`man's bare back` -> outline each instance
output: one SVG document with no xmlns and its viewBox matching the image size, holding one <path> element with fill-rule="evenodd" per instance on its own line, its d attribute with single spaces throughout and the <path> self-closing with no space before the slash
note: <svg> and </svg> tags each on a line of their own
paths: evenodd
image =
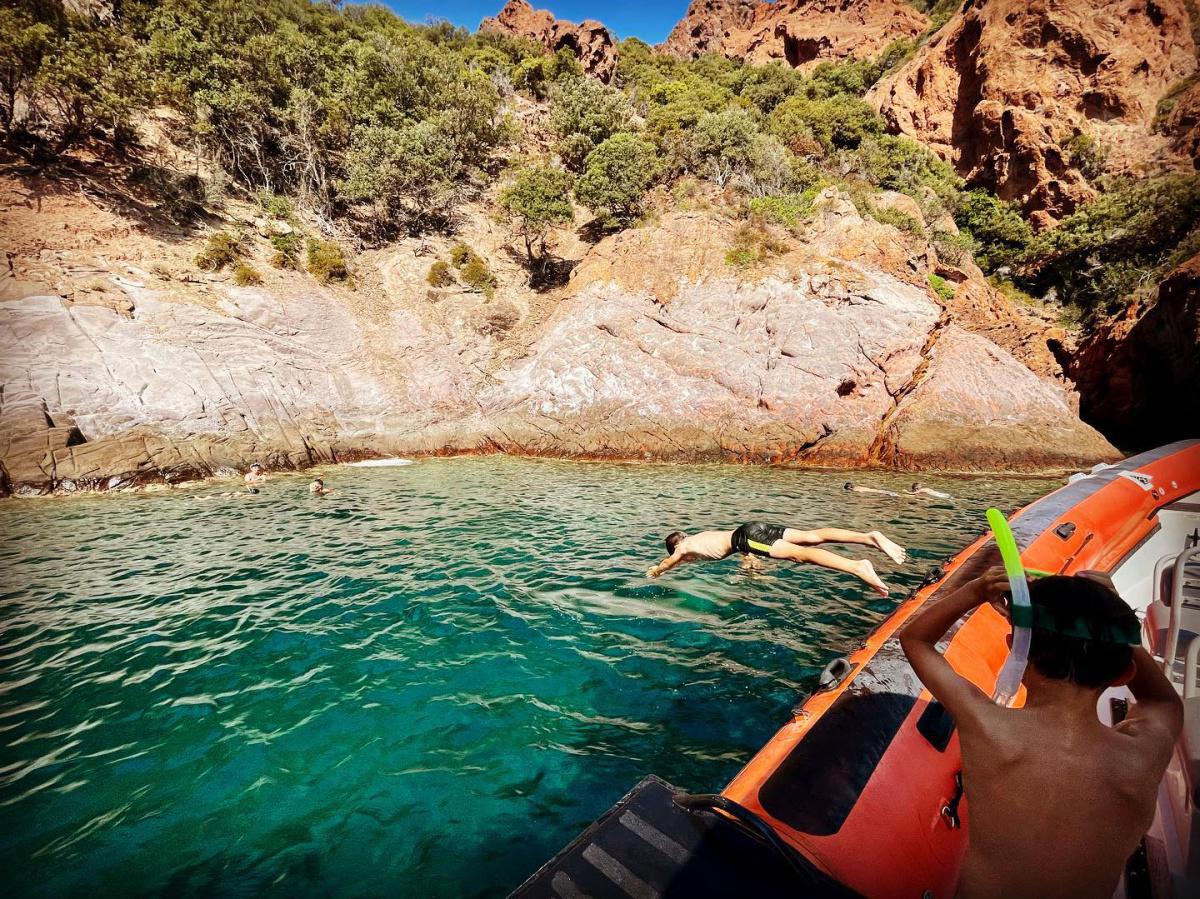
<svg viewBox="0 0 1200 899">
<path fill-rule="evenodd" d="M 925 686 L 954 716 L 961 749 L 970 844 L 960 872 L 959 895 L 969 897 L 1111 897 L 1126 862 L 1152 821 L 1157 790 L 1183 720 L 1178 695 L 1140 646 L 1125 655 L 1134 665 L 1129 687 L 1136 700 L 1128 719 L 1111 729 L 1098 720 L 1097 703 L 1106 686 L 1046 676 L 1032 662 L 1025 672 L 1026 704 L 1022 709 L 1003 708 L 949 666 L 935 645 L 960 617 L 983 603 L 999 601 L 1007 584 L 1001 568 L 922 609 L 906 626 L 900 637 L 905 651 Z M 1041 632 L 1034 630 L 1035 651 Z"/>
<path fill-rule="evenodd" d="M 978 722 L 959 727 L 971 844 L 961 870 L 958 893 L 967 897 L 1058 896 L 1111 896 L 1125 864 L 1152 822 L 1158 784 L 1169 759 L 1173 740 L 1130 721 L 1111 729 L 1100 722 L 1094 705 L 1067 719 L 1058 705 L 1012 710 L 993 705 Z"/>
</svg>

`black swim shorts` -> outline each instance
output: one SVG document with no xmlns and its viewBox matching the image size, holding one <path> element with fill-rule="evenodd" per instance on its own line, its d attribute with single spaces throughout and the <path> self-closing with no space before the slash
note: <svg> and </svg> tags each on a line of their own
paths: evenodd
<svg viewBox="0 0 1200 899">
<path fill-rule="evenodd" d="M 785 528 L 775 525 L 771 525 L 759 522 L 742 524 L 733 532 L 731 541 L 733 550 L 741 553 L 769 557 L 772 544 L 777 540 L 782 539 Z"/>
</svg>

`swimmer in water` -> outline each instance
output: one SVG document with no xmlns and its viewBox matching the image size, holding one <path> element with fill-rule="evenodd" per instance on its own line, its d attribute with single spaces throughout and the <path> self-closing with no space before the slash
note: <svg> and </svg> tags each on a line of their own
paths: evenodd
<svg viewBox="0 0 1200 899">
<path fill-rule="evenodd" d="M 245 497 L 255 495 L 260 493 L 259 489 L 255 487 L 250 487 L 244 490 L 203 495 L 190 497 L 198 501 L 220 498 Z"/>
<path fill-rule="evenodd" d="M 268 478 L 261 464 L 256 462 L 251 465 L 249 470 L 244 476 L 244 483 L 248 486 L 262 485 Z"/>
<path fill-rule="evenodd" d="M 735 553 L 790 561 L 799 564 L 811 564 L 854 575 L 866 583 L 882 596 L 889 595 L 889 589 L 879 577 L 868 559 L 852 560 L 816 546 L 825 543 L 845 543 L 871 546 L 883 552 L 895 563 L 904 563 L 906 550 L 877 531 L 865 533 L 835 528 L 804 530 L 761 523 L 747 523 L 732 531 L 708 531 L 689 536 L 677 530 L 666 537 L 666 548 L 671 555 L 647 571 L 649 577 L 654 578 L 684 562 L 719 560 Z"/>
<path fill-rule="evenodd" d="M 952 498 L 950 494 L 929 488 L 919 483 L 913 483 L 908 492 L 912 495 L 926 495 L 932 497 L 944 499 Z"/>
<path fill-rule="evenodd" d="M 865 494 L 874 494 L 883 495 L 891 497 L 899 497 L 898 493 L 892 491 L 881 489 L 866 487 L 849 482 L 845 482 L 843 490 Z"/>
<path fill-rule="evenodd" d="M 313 495 L 327 495 L 337 491 L 325 488 L 325 486 L 322 478 L 315 478 L 309 486 L 309 493 Z"/>
</svg>

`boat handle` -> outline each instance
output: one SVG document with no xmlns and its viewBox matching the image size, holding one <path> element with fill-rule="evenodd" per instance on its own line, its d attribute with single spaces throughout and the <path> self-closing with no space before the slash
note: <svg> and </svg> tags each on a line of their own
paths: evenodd
<svg viewBox="0 0 1200 899">
<path fill-rule="evenodd" d="M 1198 660 L 1200 662 L 1200 636 L 1193 638 L 1188 645 L 1185 657 L 1183 692 L 1183 699 L 1193 699 L 1197 693 L 1196 680 Z"/>
<path fill-rule="evenodd" d="M 1163 656 L 1163 669 L 1169 679 L 1173 681 L 1172 674 L 1175 662 L 1182 619 L 1181 609 L 1183 602 L 1183 587 L 1188 563 L 1200 559 L 1200 546 L 1180 553 L 1174 562 L 1170 612 L 1166 645 Z"/>
<path fill-rule="evenodd" d="M 784 858 L 797 875 L 806 878 L 809 874 L 807 866 L 798 859 L 796 852 L 782 840 L 772 827 L 759 816 L 735 801 L 719 794 L 677 794 L 672 798 L 676 805 L 692 813 L 723 813 L 739 830 L 769 847 Z"/>
<path fill-rule="evenodd" d="M 941 815 L 951 829 L 961 829 L 961 818 L 959 812 L 959 807 L 964 793 L 963 778 L 961 770 L 955 774 L 955 792 L 953 796 L 941 810 Z"/>
<path fill-rule="evenodd" d="M 822 671 L 818 680 L 818 690 L 825 691 L 836 689 L 850 674 L 854 668 L 853 664 L 845 657 L 839 657 L 828 663 Z"/>
</svg>

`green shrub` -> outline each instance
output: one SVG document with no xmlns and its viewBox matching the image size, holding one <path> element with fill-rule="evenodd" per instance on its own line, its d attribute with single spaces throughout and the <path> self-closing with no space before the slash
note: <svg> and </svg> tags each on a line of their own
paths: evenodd
<svg viewBox="0 0 1200 899">
<path fill-rule="evenodd" d="M 233 280 L 234 284 L 241 287 L 257 285 L 261 284 L 263 280 L 261 274 L 253 267 L 245 262 L 240 262 L 236 267 L 233 274 Z"/>
<path fill-rule="evenodd" d="M 922 238 L 926 235 L 923 224 L 911 215 L 895 207 L 879 206 L 874 203 L 870 203 L 866 211 L 868 215 L 882 224 L 890 225 L 912 236 Z"/>
<path fill-rule="evenodd" d="M 771 258 L 787 251 L 788 247 L 786 243 L 777 239 L 763 222 L 759 221 L 744 222 L 736 232 L 733 245 L 727 252 L 725 258 L 726 264 L 740 269 L 763 263 Z"/>
<path fill-rule="evenodd" d="M 286 197 L 263 189 L 257 195 L 257 200 L 264 213 L 275 218 L 290 222 L 295 221 L 295 210 L 290 200 Z"/>
<path fill-rule="evenodd" d="M 459 241 L 450 248 L 449 255 L 450 263 L 457 269 L 461 269 L 477 256 L 473 249 L 464 242 Z"/>
<path fill-rule="evenodd" d="M 931 242 L 939 259 L 956 266 L 963 266 L 972 260 L 977 248 L 975 243 L 968 234 L 961 232 L 956 233 L 938 230 L 933 233 Z"/>
<path fill-rule="evenodd" d="M 576 195 L 579 201 L 593 210 L 607 226 L 626 226 L 641 214 L 644 194 L 657 177 L 659 170 L 657 151 L 654 145 L 630 133 L 619 133 L 603 141 L 587 158 L 585 172 L 576 186 Z"/>
<path fill-rule="evenodd" d="M 579 77 L 582 73 L 581 67 L 573 54 L 565 48 L 553 56 L 528 57 L 522 60 L 512 69 L 511 80 L 515 88 L 540 100 L 546 99 L 551 87 L 556 81 Z"/>
<path fill-rule="evenodd" d="M 518 170 L 512 183 L 502 190 L 498 201 L 524 242 L 529 267 L 544 272 L 548 258 L 546 238 L 551 227 L 571 222 L 574 218 L 574 208 L 571 201 L 573 178 L 569 173 L 549 166 L 534 165 Z"/>
<path fill-rule="evenodd" d="M 284 234 L 278 234 L 270 236 L 269 241 L 275 251 L 271 258 L 271 264 L 278 268 L 298 270 L 300 265 L 298 261 L 302 246 L 302 242 L 299 234 L 295 232 Z"/>
<path fill-rule="evenodd" d="M 786 145 L 810 136 L 819 142 L 829 152 L 839 148 L 852 149 L 858 147 L 866 137 L 883 134 L 883 121 L 871 106 L 860 99 L 842 94 L 816 100 L 805 96 L 794 96 L 780 104 L 771 114 L 769 130 Z"/>
<path fill-rule="evenodd" d="M 322 283 L 333 281 L 349 281 L 350 273 L 341 246 L 335 242 L 312 238 L 307 243 L 307 270 Z"/>
<path fill-rule="evenodd" d="M 1077 169 L 1090 181 L 1096 180 L 1103 175 L 1105 170 L 1106 154 L 1093 138 L 1081 132 L 1068 140 L 1063 146 L 1071 165 Z"/>
<path fill-rule="evenodd" d="M 591 78 L 562 80 L 550 90 L 549 128 L 560 139 L 556 148 L 566 167 L 574 171 L 582 171 L 589 153 L 617 132 L 628 130 L 633 118 L 633 109 L 624 94 Z"/>
<path fill-rule="evenodd" d="M 928 283 L 933 291 L 943 302 L 947 302 L 953 299 L 956 293 L 956 288 L 944 278 L 936 274 L 932 273 L 928 275 Z"/>
<path fill-rule="evenodd" d="M 976 260 L 984 272 L 992 272 L 1004 266 L 1010 266 L 1021 260 L 1034 235 L 1029 224 L 1013 206 L 981 190 L 971 190 L 960 195 L 953 211 L 956 224 L 974 243 Z"/>
<path fill-rule="evenodd" d="M 814 186 L 803 192 L 751 199 L 748 204 L 748 210 L 752 216 L 793 229 L 797 228 L 811 217 L 815 199 L 819 192 L 819 187 Z"/>
<path fill-rule="evenodd" d="M 494 276 L 489 269 L 484 260 L 477 256 L 473 256 L 463 267 L 460 274 L 464 284 L 472 290 L 485 293 L 489 297 L 494 290 L 496 283 Z"/>
<path fill-rule="evenodd" d="M 207 240 L 204 248 L 195 258 L 196 265 L 202 270 L 212 272 L 220 271 L 236 262 L 245 253 L 242 238 L 238 235 L 223 231 L 212 233 Z"/>
<path fill-rule="evenodd" d="M 853 159 L 863 177 L 871 183 L 886 189 L 904 193 L 922 203 L 931 192 L 945 203 L 953 203 L 961 187 L 961 182 L 950 166 L 927 148 L 908 138 L 899 136 L 881 135 L 863 140 Z"/>
<path fill-rule="evenodd" d="M 735 108 L 703 114 L 688 137 L 688 155 L 690 165 L 693 171 L 710 178 L 722 187 L 738 172 L 748 169 L 752 161 L 758 129 L 754 118 L 747 110 Z"/>
<path fill-rule="evenodd" d="M 1200 175 L 1169 175 L 1142 181 L 1127 179 L 1107 183 L 1105 192 L 1061 222 L 1057 227 L 1041 233 L 1030 243 L 1021 263 L 1020 282 L 1041 294 L 1052 287 L 1058 291 L 1061 301 L 1089 310 L 1110 310 L 1139 290 L 1151 288 L 1172 263 L 1178 248 L 1190 239 L 1200 217 Z"/>
<path fill-rule="evenodd" d="M 430 267 L 426 277 L 427 283 L 434 287 L 439 288 L 451 286 L 455 283 L 453 275 L 450 267 L 445 261 L 437 260 Z"/>
</svg>

